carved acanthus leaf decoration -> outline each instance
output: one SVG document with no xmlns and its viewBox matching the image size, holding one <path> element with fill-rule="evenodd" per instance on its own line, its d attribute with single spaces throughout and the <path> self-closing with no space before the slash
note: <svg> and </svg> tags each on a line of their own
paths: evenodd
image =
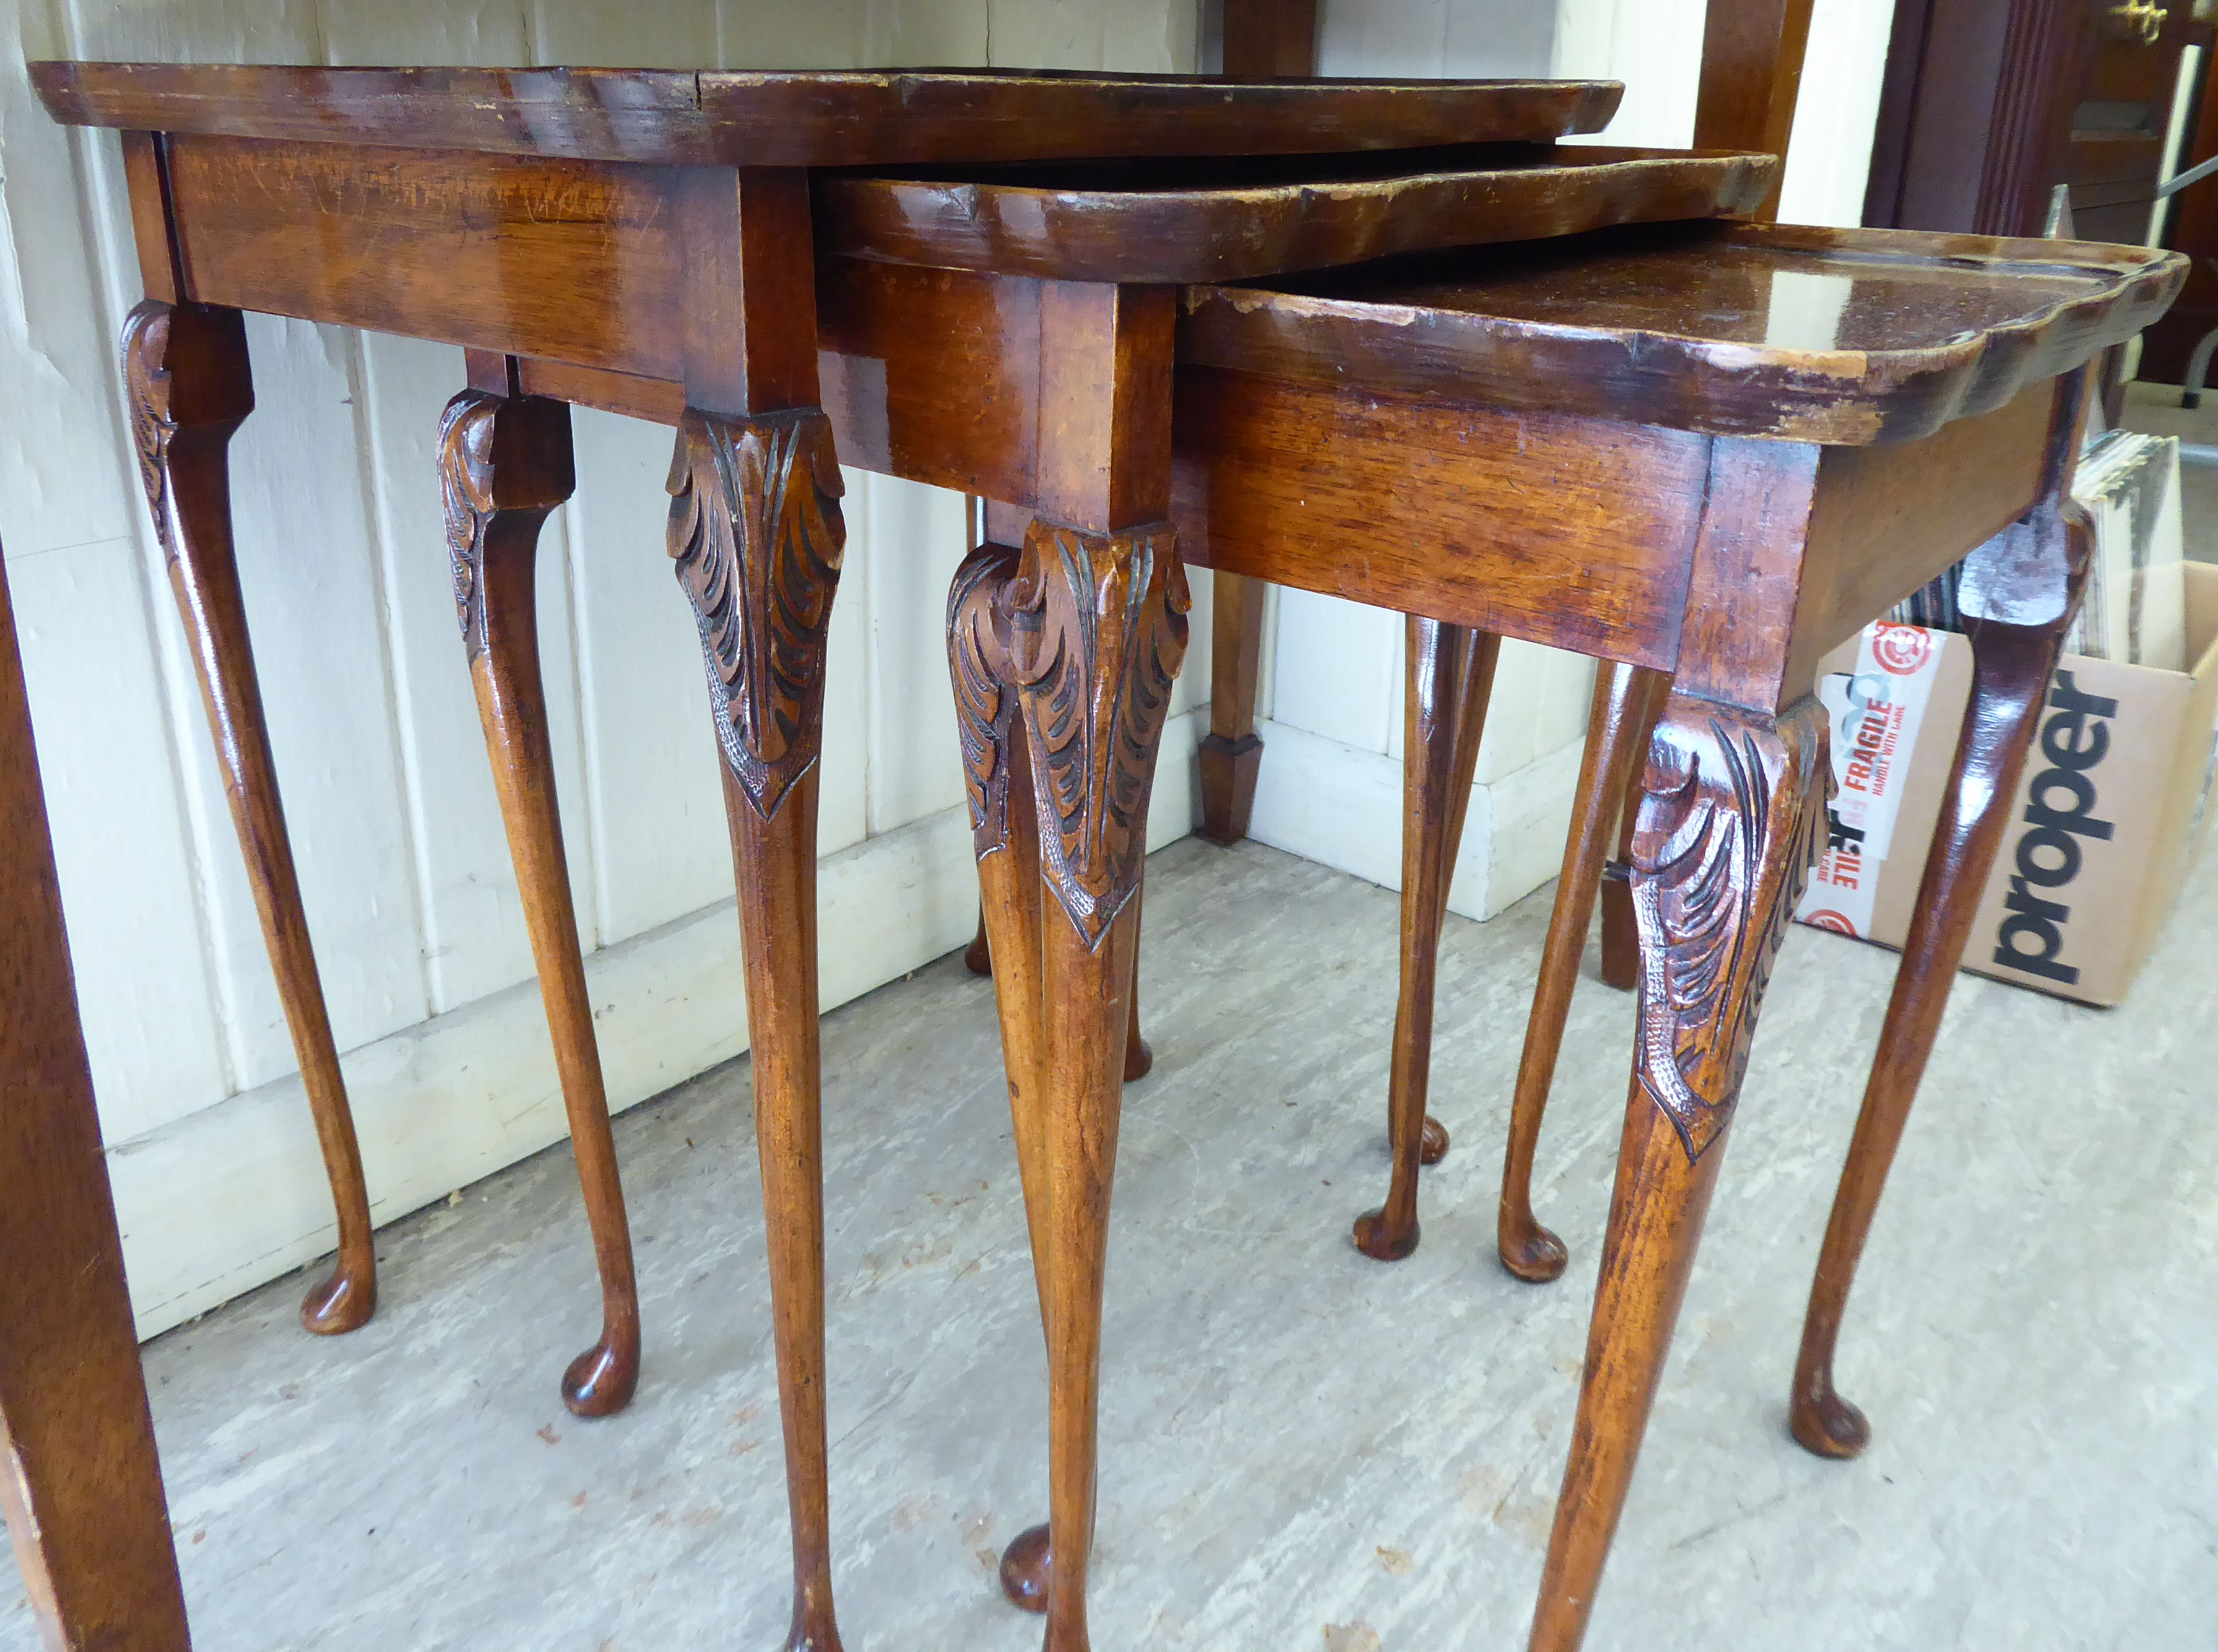
<svg viewBox="0 0 2218 1652">
<path fill-rule="evenodd" d="M 1005 614 L 997 614 L 995 599 L 1013 584 L 1020 556 L 1014 548 L 988 544 L 975 548 L 958 568 L 950 591 L 947 624 L 950 666 L 976 854 L 979 859 L 1008 845 L 1009 739 L 1019 696 L 1007 681 L 1009 669 Z"/>
<path fill-rule="evenodd" d="M 486 647 L 486 621 L 482 581 L 486 534 L 495 513 L 493 447 L 497 421 L 505 399 L 479 391 L 465 391 L 450 399 L 443 414 L 439 434 L 438 459 L 455 598 L 468 659 L 476 660 Z"/>
<path fill-rule="evenodd" d="M 171 382 L 167 363 L 172 306 L 149 299 L 136 306 L 128 316 L 123 333 L 124 370 L 132 431 L 142 481 L 165 559 L 174 563 L 177 556 L 169 500 L 169 449 L 178 429 L 171 416 Z"/>
<path fill-rule="evenodd" d="M 1017 575 L 994 598 L 1007 619 L 1007 680 L 1018 688 L 1026 725 L 1040 836 L 1042 874 L 1087 944 L 1097 946 L 1139 886 L 1155 754 L 1168 712 L 1172 687 L 1186 648 L 1191 603 L 1173 529 L 1165 523 L 1101 537 L 1036 521 L 1027 531 Z"/>
<path fill-rule="evenodd" d="M 1651 750 L 1632 858 L 1631 893 L 1641 939 L 1642 984 L 1637 1061 L 1643 1086 L 1675 1123 L 1691 1160 L 1723 1134 L 1737 1101 L 1761 999 L 1814 857 L 1825 798 L 1816 788 L 1830 783 L 1824 720 L 1814 702 L 1805 701 L 1775 724 L 1723 706 L 1660 723 Z"/>
<path fill-rule="evenodd" d="M 670 481 L 669 547 L 679 580 L 697 611 L 716 729 L 727 764 L 759 815 L 772 818 L 793 785 L 816 762 L 821 750 L 825 645 L 844 548 L 844 525 L 838 501 L 843 491 L 829 419 L 819 410 L 802 410 L 747 418 L 726 418 L 688 410 L 681 421 Z"/>
</svg>

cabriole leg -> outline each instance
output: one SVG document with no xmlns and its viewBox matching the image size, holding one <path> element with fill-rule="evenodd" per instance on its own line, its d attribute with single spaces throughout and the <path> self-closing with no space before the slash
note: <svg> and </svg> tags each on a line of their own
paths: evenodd
<svg viewBox="0 0 2218 1652">
<path fill-rule="evenodd" d="M 1357 1218 L 1353 1233 L 1355 1247 L 1377 1260 L 1397 1260 L 1411 1254 L 1420 1241 L 1417 1197 L 1420 1163 L 1438 1163 L 1448 1151 L 1448 1134 L 1426 1113 L 1438 950 L 1499 646 L 1496 635 L 1409 616 L 1406 665 L 1404 820 L 1400 937 L 1400 985 L 1390 1081 L 1389 1139 L 1393 1165 L 1386 1203 Z"/>
<path fill-rule="evenodd" d="M 844 549 L 840 478 L 829 419 L 814 408 L 747 417 L 685 412 L 671 476 L 670 550 L 699 624 L 720 749 L 743 942 L 759 1162 L 767 1231 L 796 1585 L 790 1652 L 839 1652 L 830 1567 L 816 907 L 816 821 L 827 634 Z"/>
<path fill-rule="evenodd" d="M 1967 561 L 1961 601 L 1974 660 L 1970 697 L 1865 1094 L 1824 1241 L 1803 1330 L 1789 1410 L 1794 1438 L 1820 1457 L 1854 1457 L 1868 1444 L 1869 1426 L 1861 1411 L 1836 1391 L 1832 1369 L 1839 1328 L 1861 1253 L 1940 1025 L 1955 972 L 1996 857 L 2045 698 L 2059 715 L 2043 744 L 2067 759 L 2087 749 L 2086 704 L 2065 672 L 2049 687 L 2065 635 L 2078 609 L 2091 544 L 2091 525 L 2080 506 L 2052 502 L 1974 553 Z"/>
<path fill-rule="evenodd" d="M 1633 1078 L 1575 1428 L 1529 1644 L 1534 1652 L 1575 1652 L 1583 1640 L 1607 1553 L 1620 1514 L 1696 1249 L 1753 1036 L 1761 996 L 1811 862 L 1814 831 L 1823 821 L 1825 728 L 1815 701 L 1806 699 L 1776 719 L 1673 694 L 1650 747 L 1633 849 L 1631 887 L 1640 943 L 1641 971 Z"/>
<path fill-rule="evenodd" d="M 1149 797 L 1171 688 L 1186 649 L 1188 600 L 1171 529 L 1160 525 L 1099 535 L 1035 521 L 1018 558 L 988 549 L 964 564 L 951 605 L 951 646 L 976 846 L 987 884 L 1008 1068 L 1047 1330 L 1050 1374 L 1050 1518 L 1045 1541 L 1037 1527 L 1019 1536 L 1004 1558 L 1004 1585 L 1021 1599 L 1045 1581 L 1048 1652 L 1086 1652 L 1086 1594 L 1094 1521 L 1102 1292 Z M 1010 777 L 1018 742 L 1011 720 L 1021 721 L 1037 838 L 1037 880 L 1030 879 L 1021 835 L 1008 820 L 1024 789 Z M 1038 1118 L 1027 1120 L 1022 1094 L 1029 1073 L 1040 1100 Z"/>
<path fill-rule="evenodd" d="M 339 1246 L 333 1272 L 310 1290 L 299 1311 L 303 1326 L 319 1335 L 350 1332 L 369 1321 L 376 1304 L 375 1259 L 363 1168 L 298 885 L 259 693 L 233 547 L 226 457 L 228 442 L 254 405 L 242 316 L 236 311 L 190 304 L 174 306 L 151 299 L 133 309 L 124 332 L 124 363 L 135 445 L 173 593 L 190 645 L 234 824 L 308 1099 L 336 1208 Z"/>
<path fill-rule="evenodd" d="M 548 1023 L 602 1285 L 604 1324 L 600 1340 L 568 1365 L 561 1385 L 565 1405 L 579 1416 L 605 1416 L 624 1407 L 635 1389 L 641 1361 L 641 1329 L 631 1246 L 562 839 L 536 634 L 536 553 L 542 521 L 574 487 L 567 405 L 512 393 L 509 394 L 468 390 L 449 403 L 442 423 L 440 454 L 453 579 L 471 674 Z M 503 358 L 492 357 L 491 372 L 505 374 Z"/>
<path fill-rule="evenodd" d="M 1610 833 L 1621 810 L 1643 724 L 1639 713 L 1658 674 L 1626 664 L 1600 665 L 1575 803 L 1516 1081 L 1497 1222 L 1498 1252 L 1506 1270 L 1527 1282 L 1546 1283 L 1561 1276 L 1568 1254 L 1560 1239 L 1538 1222 L 1530 1204 L 1533 1164 L 1568 1011 L 1587 937 Z"/>
</svg>

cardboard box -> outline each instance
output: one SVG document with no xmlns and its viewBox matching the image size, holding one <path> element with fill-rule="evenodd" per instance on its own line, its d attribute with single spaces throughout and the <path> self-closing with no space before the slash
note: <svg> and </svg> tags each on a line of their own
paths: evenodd
<svg viewBox="0 0 2218 1652">
<path fill-rule="evenodd" d="M 2112 1005 L 2122 998 L 2153 946 L 2208 831 L 2218 707 L 2218 566 L 2189 563 L 2182 570 L 2190 671 L 2177 671 L 2066 655 L 2055 672 L 1964 957 L 1965 969 L 2092 1005 Z M 1804 922 L 1899 949 L 1906 931 L 1970 690 L 1971 646 L 1961 634 L 1883 625 L 1870 628 L 1823 662 L 1820 688 L 1832 717 L 1836 794 L 1826 848 L 1796 915 Z"/>
</svg>

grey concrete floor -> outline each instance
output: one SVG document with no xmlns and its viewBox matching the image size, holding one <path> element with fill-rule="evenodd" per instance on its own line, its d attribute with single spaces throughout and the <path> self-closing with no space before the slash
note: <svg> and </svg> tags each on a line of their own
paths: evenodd
<svg viewBox="0 0 2218 1652">
<path fill-rule="evenodd" d="M 1843 1383 L 1878 1431 L 1862 1462 L 1820 1463 L 1786 1438 L 1782 1404 L 1811 1267 L 1894 963 L 1880 950 L 1798 928 L 1777 969 L 1703 1253 L 1589 1643 L 1596 1650 L 2195 1649 L 2218 1646 L 2218 862 L 2205 863 L 2132 999 L 2103 1013 L 1962 977 L 1872 1246 L 1843 1344 Z M 1540 1205 L 1575 1257 L 1558 1286 L 1515 1283 L 1490 1253 L 1500 1136 L 1550 890 L 1487 925 L 1448 921 L 1434 1104 L 1457 1147 L 1425 1184 L 1425 1246 L 1394 1267 L 1354 1253 L 1347 1224 L 1380 1193 L 1396 896 L 1273 851 L 1186 841 L 1153 861 L 1143 995 L 1158 1066 L 1127 1098 L 1109 1289 L 1095 1647 L 1391 1651 L 1521 1647 L 1569 1430 L 1626 1081 L 1630 1000 L 1583 981 L 1541 1158 Z M 561 1411 L 554 1380 L 597 1320 L 590 1264 L 567 1149 L 554 1149 L 383 1234 L 384 1307 L 370 1328 L 329 1343 L 295 1329 L 300 1279 L 282 1281 L 151 1344 L 146 1354 L 190 1610 L 202 1650 L 775 1648 L 786 1626 L 786 1531 L 747 1064 L 737 1062 L 636 1110 L 617 1127 L 638 1237 L 649 1354 L 637 1403 L 620 1419 L 581 1424 Z M 832 1016 L 824 1027 L 837 1587 L 849 1652 L 1037 1648 L 1039 1626 L 1000 1601 L 991 1575 L 998 1545 L 1044 1512 L 1044 1376 L 988 988 L 951 956 Z M 0 1572 L 0 1649 L 35 1643 L 13 1575 Z"/>
</svg>

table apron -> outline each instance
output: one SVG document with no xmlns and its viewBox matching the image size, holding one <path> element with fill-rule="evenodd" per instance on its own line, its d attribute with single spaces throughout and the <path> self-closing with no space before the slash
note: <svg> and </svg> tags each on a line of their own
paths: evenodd
<svg viewBox="0 0 2218 1652">
<path fill-rule="evenodd" d="M 1212 368 L 1183 368 L 1176 387 L 1174 513 L 1188 560 L 1200 565 L 1595 655 L 1669 670 L 1674 661 L 1706 480 L 1709 440 L 1699 435 L 1585 418 L 1391 400 Z"/>
<path fill-rule="evenodd" d="M 189 298 L 205 302 L 654 378 L 680 379 L 684 368 L 684 248 L 678 196 L 681 170 L 665 166 L 212 137 L 172 136 L 166 140 L 168 186 Z"/>
</svg>

